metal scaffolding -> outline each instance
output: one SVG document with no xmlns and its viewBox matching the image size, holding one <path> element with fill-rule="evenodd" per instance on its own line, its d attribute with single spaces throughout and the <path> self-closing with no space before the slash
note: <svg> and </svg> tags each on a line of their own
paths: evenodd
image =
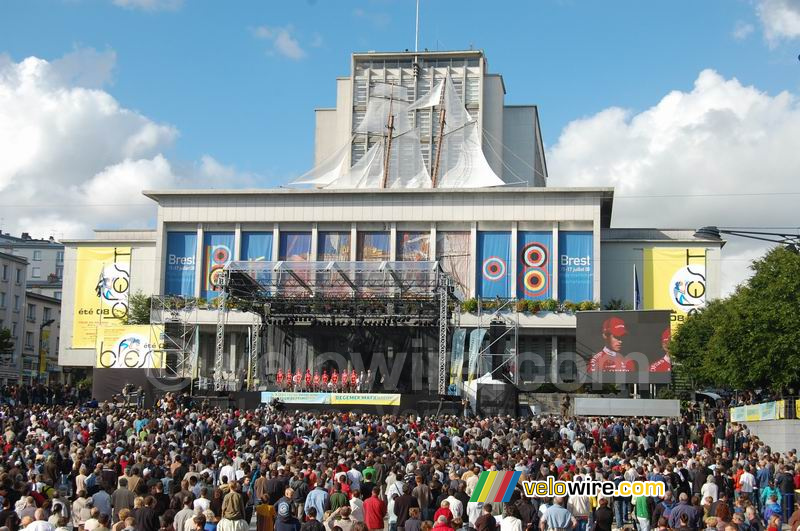
<svg viewBox="0 0 800 531">
<path fill-rule="evenodd" d="M 150 298 L 151 335 L 159 337 L 158 350 L 165 361 L 164 369 L 167 376 L 185 378 L 192 378 L 196 370 L 197 364 L 197 300 L 180 297 L 168 296 L 154 296 Z"/>
<path fill-rule="evenodd" d="M 255 321 L 249 331 L 247 388 L 254 388 L 254 374 L 258 361 L 258 344 L 264 326 L 290 324 L 298 322 L 332 326 L 438 326 L 438 391 L 445 395 L 447 387 L 447 340 L 449 320 L 449 301 L 460 299 L 449 276 L 442 271 L 439 262 L 347 262 L 329 261 L 307 262 L 248 262 L 230 262 L 217 280 L 221 291 L 216 301 L 218 307 L 214 367 L 214 386 L 217 391 L 230 388 L 232 382 L 226 382 L 222 372 L 225 347 L 225 329 L 228 311 L 233 308 L 253 314 Z"/>
<path fill-rule="evenodd" d="M 478 368 L 488 362 L 490 369 L 489 374 L 493 375 L 507 364 L 513 364 L 513 383 L 518 386 L 519 382 L 518 346 L 519 342 L 519 313 L 516 309 L 517 299 L 498 300 L 498 305 L 489 315 L 489 328 L 493 325 L 501 325 L 505 328 L 502 333 L 491 341 L 487 346 L 479 351 L 478 360 Z M 492 353 L 492 347 L 501 341 L 506 341 L 510 335 L 512 342 L 510 353 Z M 478 306 L 479 328 L 484 328 L 484 312 L 480 300 Z M 492 369 L 493 359 L 498 356 L 504 359 L 496 368 Z"/>
</svg>

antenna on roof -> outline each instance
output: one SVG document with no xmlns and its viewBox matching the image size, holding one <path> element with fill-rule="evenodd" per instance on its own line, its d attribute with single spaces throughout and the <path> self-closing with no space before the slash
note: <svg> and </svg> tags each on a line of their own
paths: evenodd
<svg viewBox="0 0 800 531">
<path fill-rule="evenodd" d="M 419 30 L 419 12 L 420 0 L 416 0 L 416 14 L 415 37 L 415 53 L 418 52 Z"/>
</svg>

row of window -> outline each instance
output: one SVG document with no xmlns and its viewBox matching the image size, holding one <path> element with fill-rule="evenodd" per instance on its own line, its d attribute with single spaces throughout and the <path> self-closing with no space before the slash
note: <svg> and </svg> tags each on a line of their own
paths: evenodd
<svg viewBox="0 0 800 531">
<path fill-rule="evenodd" d="M 0 292 L 0 309 L 5 309 L 7 304 L 7 296 L 6 292 Z M 18 312 L 20 311 L 20 305 L 21 299 L 19 295 L 14 295 L 13 311 Z"/>
<path fill-rule="evenodd" d="M 26 315 L 28 321 L 36 321 L 37 313 L 37 305 L 28 303 L 27 308 L 27 317 Z M 52 317 L 52 312 L 50 307 L 44 307 L 42 321 L 44 322 L 50 320 Z"/>
<path fill-rule="evenodd" d="M 0 280 L 4 282 L 8 282 L 10 278 L 11 269 L 8 264 L 2 264 L 2 273 L 0 277 Z M 16 268 L 15 275 L 15 281 L 18 285 L 22 283 L 22 268 Z"/>
<path fill-rule="evenodd" d="M 42 250 L 34 250 L 33 255 L 33 261 L 42 261 Z M 64 260 L 64 251 L 58 251 L 56 255 L 56 262 L 59 264 L 63 264 Z"/>
</svg>

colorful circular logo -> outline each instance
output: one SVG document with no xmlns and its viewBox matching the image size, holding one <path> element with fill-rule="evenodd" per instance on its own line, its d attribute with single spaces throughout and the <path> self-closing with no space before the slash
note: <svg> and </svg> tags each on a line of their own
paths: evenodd
<svg viewBox="0 0 800 531">
<path fill-rule="evenodd" d="M 497 281 L 503 278 L 506 274 L 506 262 L 500 258 L 495 256 L 493 256 L 484 260 L 483 265 L 483 275 L 486 280 L 491 281 Z"/>
<path fill-rule="evenodd" d="M 689 265 L 683 267 L 676 271 L 671 280 L 669 290 L 669 294 L 675 308 L 689 314 L 694 313 L 705 306 L 706 300 L 706 286 L 705 267 L 702 265 Z"/>
<path fill-rule="evenodd" d="M 540 296 L 546 293 L 548 282 L 548 278 L 546 272 L 541 269 L 529 269 L 523 272 L 522 280 L 522 285 L 525 295 L 532 297 Z"/>
<path fill-rule="evenodd" d="M 224 264 L 229 260 L 230 252 L 227 246 L 217 246 L 213 251 L 213 261 L 218 264 Z"/>
<path fill-rule="evenodd" d="M 530 243 L 523 248 L 522 255 L 522 259 L 525 266 L 530 267 L 542 267 L 547 261 L 547 250 L 541 243 Z"/>
</svg>

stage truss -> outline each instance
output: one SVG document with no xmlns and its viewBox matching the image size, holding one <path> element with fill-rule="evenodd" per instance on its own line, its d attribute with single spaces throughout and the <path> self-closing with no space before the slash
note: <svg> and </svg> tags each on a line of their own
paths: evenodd
<svg viewBox="0 0 800 531">
<path fill-rule="evenodd" d="M 197 364 L 197 301 L 180 297 L 166 296 L 153 296 L 150 300 L 151 329 L 153 335 L 159 336 L 164 331 L 160 338 L 160 350 L 165 360 L 164 372 L 169 377 L 192 378 Z"/>
<path fill-rule="evenodd" d="M 437 388 L 440 395 L 447 392 L 447 337 L 451 303 L 457 304 L 462 295 L 454 289 L 453 280 L 443 271 L 438 261 L 399 262 L 395 261 L 368 262 L 364 261 L 314 261 L 310 262 L 274 261 L 265 262 L 236 261 L 228 263 L 216 280 L 219 292 L 214 364 L 214 388 L 220 392 L 242 382 L 228 382 L 223 376 L 226 322 L 229 309 L 251 312 L 257 317 L 250 329 L 247 385 L 251 390 L 254 383 L 253 371 L 258 358 L 259 337 L 265 325 L 289 325 L 301 322 L 313 325 L 386 326 L 438 326 L 438 371 Z"/>
</svg>

